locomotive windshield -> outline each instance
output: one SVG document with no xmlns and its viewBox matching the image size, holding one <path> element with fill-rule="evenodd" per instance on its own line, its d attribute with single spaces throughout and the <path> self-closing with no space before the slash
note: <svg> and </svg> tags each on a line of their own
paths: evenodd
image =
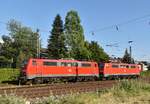
<svg viewBox="0 0 150 104">
<path fill-rule="evenodd" d="M 28 62 L 27 60 L 23 60 L 21 66 L 21 68 L 25 68 L 27 66 Z"/>
<path fill-rule="evenodd" d="M 25 61 L 22 61 L 21 67 L 23 68 L 24 67 L 27 65 L 27 60 L 23 60 Z"/>
</svg>

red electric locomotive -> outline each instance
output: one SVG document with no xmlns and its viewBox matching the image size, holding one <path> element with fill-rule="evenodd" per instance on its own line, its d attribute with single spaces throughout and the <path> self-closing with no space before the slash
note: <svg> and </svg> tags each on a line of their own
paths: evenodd
<svg viewBox="0 0 150 104">
<path fill-rule="evenodd" d="M 38 82 L 38 83 L 42 81 L 49 81 L 53 79 L 59 79 L 76 80 L 80 80 L 92 78 L 98 78 L 99 76 L 99 71 L 98 64 L 95 62 L 82 61 L 72 60 L 67 60 L 59 59 L 61 60 L 44 59 L 29 59 L 29 60 L 24 66 L 21 71 L 21 80 L 26 81 L 24 82 L 31 81 Z"/>
<path fill-rule="evenodd" d="M 140 74 L 141 69 L 140 65 L 136 64 L 132 64 L 118 63 L 100 63 L 99 65 L 99 69 L 101 78 L 117 78 L 128 77 L 126 78 L 133 77 L 138 77 Z"/>
<path fill-rule="evenodd" d="M 103 79 L 110 78 L 114 78 L 133 77 L 138 77 L 140 74 L 141 69 L 140 65 L 136 64 L 115 63 L 99 63 L 99 65 L 95 62 L 84 61 L 70 60 L 66 60 L 62 59 L 58 60 L 46 59 L 35 59 L 31 58 L 24 66 L 21 71 L 21 78 L 20 76 L 21 81 L 28 82 L 42 83 L 45 81 L 51 82 L 53 80 L 62 79 L 68 81 L 75 81 L 80 80 L 78 81 L 87 80 L 93 80 L 102 78 Z"/>
</svg>

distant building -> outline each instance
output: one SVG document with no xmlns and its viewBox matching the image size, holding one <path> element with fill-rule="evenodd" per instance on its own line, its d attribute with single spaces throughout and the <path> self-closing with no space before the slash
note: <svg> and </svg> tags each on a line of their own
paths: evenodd
<svg viewBox="0 0 150 104">
<path fill-rule="evenodd" d="M 142 70 L 142 71 L 146 71 L 150 69 L 149 68 L 150 64 L 146 61 L 140 61 L 139 64 L 141 64 Z"/>
</svg>

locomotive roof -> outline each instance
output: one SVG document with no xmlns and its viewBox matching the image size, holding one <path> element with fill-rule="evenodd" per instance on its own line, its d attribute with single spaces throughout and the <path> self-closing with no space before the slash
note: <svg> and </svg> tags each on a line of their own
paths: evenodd
<svg viewBox="0 0 150 104">
<path fill-rule="evenodd" d="M 112 64 L 125 65 L 137 65 L 139 64 L 134 64 L 122 63 L 104 63 L 107 64 Z"/>
<path fill-rule="evenodd" d="M 92 62 L 90 61 L 82 61 L 67 59 L 69 60 L 65 59 L 42 59 L 32 58 L 29 60 L 33 60 L 46 61 L 50 61 L 57 62 L 55 61 L 60 62 Z"/>
</svg>

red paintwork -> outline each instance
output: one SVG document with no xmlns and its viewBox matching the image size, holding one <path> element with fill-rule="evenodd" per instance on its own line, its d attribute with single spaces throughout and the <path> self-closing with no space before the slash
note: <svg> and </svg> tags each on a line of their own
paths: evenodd
<svg viewBox="0 0 150 104">
<path fill-rule="evenodd" d="M 78 74 L 81 75 L 79 74 L 84 75 L 82 74 L 87 75 L 89 74 L 96 75 L 98 76 L 99 75 L 99 71 L 98 64 L 95 62 L 81 62 L 83 65 L 83 63 L 87 63 L 91 64 L 91 67 L 84 67 L 78 66 Z"/>
<path fill-rule="evenodd" d="M 100 68 L 100 73 L 104 75 L 102 76 L 109 76 L 114 75 L 112 76 L 119 75 L 139 75 L 141 70 L 141 69 L 140 65 L 136 64 L 131 64 L 119 63 L 99 63 L 102 65 L 103 64 L 104 66 L 104 68 Z M 112 67 L 114 65 L 118 65 L 118 68 Z M 132 65 L 132 69 L 131 67 Z"/>
<path fill-rule="evenodd" d="M 74 60 L 59 60 L 43 59 L 30 59 L 27 64 L 24 68 L 23 71 L 27 77 L 27 79 L 31 79 L 37 77 L 56 77 L 73 76 L 91 76 L 89 75 L 95 76 L 93 75 L 97 76 L 99 75 L 99 71 L 97 63 L 95 62 L 80 61 Z M 56 66 L 49 66 L 43 65 L 43 63 L 44 61 L 49 62 L 56 62 L 60 65 Z M 60 64 L 64 62 L 71 63 L 78 63 L 78 66 L 74 65 L 75 66 L 63 66 Z M 81 64 L 83 63 L 89 64 L 92 66 L 88 67 L 82 67 Z M 33 61 L 36 61 L 36 65 L 33 65 Z"/>
<path fill-rule="evenodd" d="M 26 64 L 22 70 L 22 72 L 23 78 L 28 79 L 33 79 L 37 77 L 80 77 L 85 76 L 83 77 L 90 76 L 97 77 L 98 79 L 99 75 L 102 75 L 104 77 L 114 76 L 131 75 L 139 75 L 141 70 L 141 69 L 140 65 L 134 64 L 116 63 L 100 63 L 98 67 L 98 64 L 95 62 L 84 61 L 70 60 L 66 60 L 60 59 L 62 60 L 43 59 L 30 59 L 27 64 L 27 66 Z M 48 66 L 43 64 L 43 62 L 57 62 L 57 66 Z M 64 63 L 75 63 L 71 66 L 68 66 L 72 64 L 67 64 L 67 66 L 63 66 L 62 64 Z M 113 65 L 117 65 L 118 67 L 116 68 L 112 67 Z M 33 65 L 33 61 L 36 61 L 35 65 L 34 63 Z M 103 67 L 100 66 L 103 65 Z M 132 65 L 132 69 L 131 67 Z M 88 66 L 89 65 L 91 66 Z"/>
</svg>

